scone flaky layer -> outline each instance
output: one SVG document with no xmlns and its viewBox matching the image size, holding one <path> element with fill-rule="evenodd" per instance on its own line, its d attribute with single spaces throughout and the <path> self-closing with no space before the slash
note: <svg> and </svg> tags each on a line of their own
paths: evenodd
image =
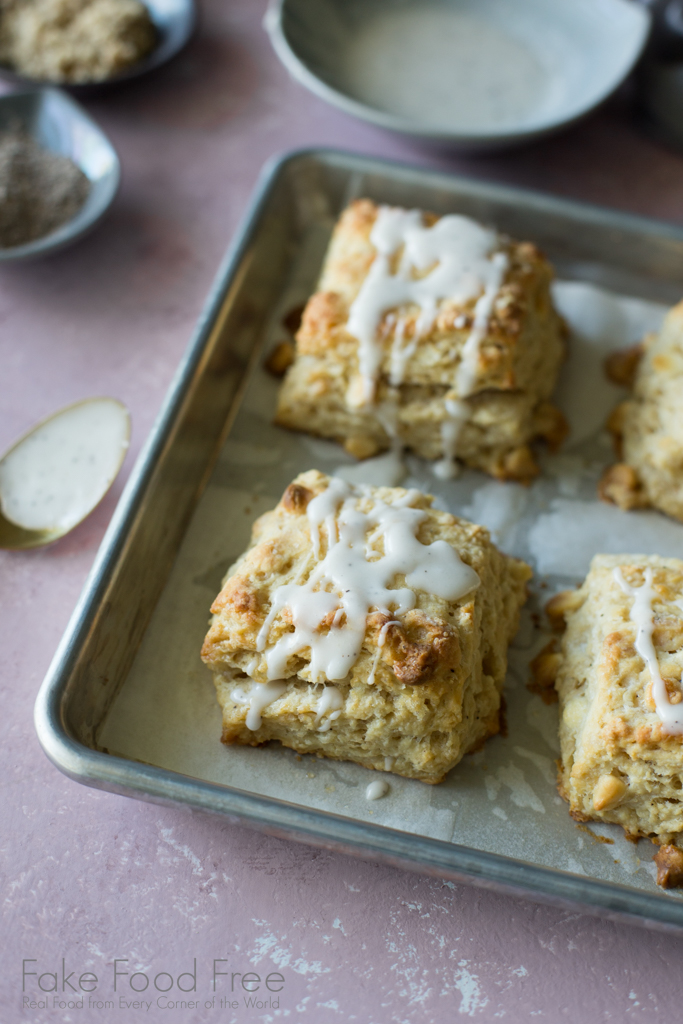
<svg viewBox="0 0 683 1024">
<path fill-rule="evenodd" d="M 614 571 L 618 568 L 628 588 L 641 588 L 650 569 L 655 596 L 653 603 L 653 641 L 659 668 L 674 708 L 681 702 L 681 674 L 683 670 L 683 612 L 679 603 L 683 598 L 683 561 L 652 556 L 599 556 L 595 557 L 583 587 L 567 596 L 566 624 L 556 685 L 560 700 L 561 788 L 573 814 L 583 820 L 592 819 L 620 823 L 630 835 L 649 835 L 666 842 L 683 830 L 683 736 L 668 734 L 657 713 L 653 699 L 651 670 L 636 649 L 637 629 L 632 617 L 633 595 L 622 588 Z"/>
<path fill-rule="evenodd" d="M 650 505 L 683 522 L 683 356 L 683 301 L 670 311 L 659 334 L 648 336 L 643 343 L 643 354 L 636 370 L 632 396 L 619 406 L 611 416 L 609 425 L 616 437 L 619 456 L 622 462 L 607 473 L 602 486 L 603 495 L 626 509 Z"/>
</svg>

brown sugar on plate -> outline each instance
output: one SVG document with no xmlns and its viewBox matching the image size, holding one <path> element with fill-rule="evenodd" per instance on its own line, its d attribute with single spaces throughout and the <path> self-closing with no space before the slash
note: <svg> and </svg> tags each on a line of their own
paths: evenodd
<svg viewBox="0 0 683 1024">
<path fill-rule="evenodd" d="M 5 0 L 0 7 L 0 61 L 25 77 L 52 82 L 79 83 L 103 81 L 123 72 L 144 58 L 158 43 L 158 34 L 147 8 L 140 0 Z"/>
<path fill-rule="evenodd" d="M 343 212 L 333 233 L 316 293 L 308 301 L 296 339 L 296 352 L 279 394 L 276 423 L 341 442 L 351 454 L 364 459 L 390 447 L 405 447 L 434 462 L 437 476 L 453 476 L 460 462 L 486 471 L 499 478 L 528 481 L 539 472 L 529 443 L 540 437 L 557 447 L 567 431 L 563 417 L 550 401 L 564 351 L 564 326 L 551 301 L 552 268 L 534 245 L 512 241 L 466 217 L 453 214 L 438 218 L 420 211 L 378 205 L 368 200 L 357 200 Z"/>
<path fill-rule="evenodd" d="M 436 784 L 461 758 L 500 728 L 501 699 L 509 639 L 514 636 L 530 573 L 528 566 L 499 552 L 484 528 L 433 508 L 431 497 L 413 489 L 358 486 L 312 471 L 300 475 L 287 489 L 280 503 L 254 523 L 251 545 L 232 568 L 212 607 L 213 619 L 202 650 L 202 658 L 212 670 L 223 717 L 223 742 L 256 746 L 274 739 L 302 753 L 316 753 Z"/>
<path fill-rule="evenodd" d="M 554 670 L 554 683 L 559 696 L 561 758 L 559 784 L 561 795 L 568 801 L 571 815 L 579 821 L 597 820 L 621 825 L 629 837 L 648 837 L 662 847 L 656 857 L 660 885 L 673 886 L 683 881 L 683 853 L 676 847 L 683 830 L 683 699 L 681 676 L 683 669 L 683 561 L 674 558 L 630 555 L 597 555 L 581 588 L 555 596 L 550 603 L 551 621 L 565 626 Z"/>
</svg>

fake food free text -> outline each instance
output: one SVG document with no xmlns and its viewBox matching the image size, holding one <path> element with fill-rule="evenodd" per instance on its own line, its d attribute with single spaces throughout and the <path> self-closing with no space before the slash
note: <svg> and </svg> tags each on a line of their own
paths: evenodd
<svg viewBox="0 0 683 1024">
<path fill-rule="evenodd" d="M 37 958 L 27 958 L 22 961 L 22 992 L 62 993 L 91 993 L 101 987 L 103 980 L 91 971 L 78 973 L 76 969 L 68 970 L 65 958 L 62 958 L 60 970 L 39 971 Z M 184 993 L 197 992 L 197 961 L 194 957 L 192 970 L 180 973 L 176 976 L 168 972 L 162 971 L 153 976 L 143 972 L 131 972 L 127 969 L 128 959 L 115 959 L 108 981 L 114 992 L 131 991 L 137 993 L 150 992 L 165 993 L 174 989 Z M 226 970 L 227 958 L 213 959 L 208 979 L 215 993 L 220 986 L 234 992 L 258 992 L 279 993 L 283 988 L 286 979 L 278 972 L 272 972 L 263 977 L 253 971 L 245 972 Z"/>
</svg>

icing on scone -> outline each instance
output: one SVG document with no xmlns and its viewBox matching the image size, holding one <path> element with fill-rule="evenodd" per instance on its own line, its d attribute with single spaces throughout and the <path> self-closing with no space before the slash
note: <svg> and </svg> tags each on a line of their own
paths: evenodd
<svg viewBox="0 0 683 1024">
<path fill-rule="evenodd" d="M 458 438 L 463 427 L 469 418 L 470 410 L 466 403 L 460 400 L 446 399 L 445 406 L 447 417 L 443 422 L 441 428 L 443 457 L 434 466 L 434 474 L 440 479 L 451 479 L 456 475 L 457 467 L 455 460 Z"/>
<path fill-rule="evenodd" d="M 374 497 L 368 511 L 362 511 L 358 504 L 372 495 L 371 488 L 355 487 L 334 476 L 325 490 L 308 503 L 307 512 L 316 564 L 305 583 L 288 583 L 277 588 L 273 593 L 270 611 L 258 635 L 256 649 L 265 655 L 267 679 L 276 680 L 286 675 L 288 658 L 310 649 L 311 682 L 344 680 L 360 655 L 369 612 L 378 611 L 397 620 L 415 607 L 417 589 L 453 602 L 474 590 L 481 583 L 478 574 L 461 560 L 453 548 L 442 539 L 426 545 L 417 540 L 418 527 L 429 517 L 426 511 L 411 507 L 419 492 L 409 491 L 393 505 Z M 268 639 L 273 621 L 285 608 L 294 627 L 269 648 Z M 389 589 L 398 573 L 405 577 L 405 587 Z M 322 541 L 326 535 L 326 552 L 322 557 Z"/>
<path fill-rule="evenodd" d="M 284 693 L 288 685 L 284 680 L 278 679 L 262 683 L 254 683 L 249 694 L 245 693 L 243 689 L 237 688 L 231 692 L 231 698 L 237 703 L 248 706 L 246 725 L 250 731 L 256 731 L 261 727 L 262 721 L 261 715 L 265 708 L 279 699 Z"/>
<path fill-rule="evenodd" d="M 389 384 L 397 388 L 404 380 L 407 365 L 420 339 L 432 329 L 440 302 L 446 299 L 461 303 L 477 298 L 472 328 L 463 349 L 455 386 L 446 403 L 447 418 L 442 429 L 444 458 L 438 465 L 437 474 L 443 477 L 455 475 L 455 454 L 458 436 L 469 415 L 469 408 L 459 400 L 471 394 L 476 382 L 480 345 L 486 335 L 495 299 L 503 283 L 509 262 L 506 253 L 494 250 L 499 243 L 497 233 L 461 215 L 445 215 L 431 227 L 425 226 L 421 211 L 381 206 L 370 235 L 377 254 L 350 309 L 347 329 L 357 340 L 363 405 L 375 403 L 377 382 L 383 356 L 383 347 L 377 335 L 383 317 L 388 311 L 408 304 L 419 306 L 419 312 L 411 339 L 405 339 L 405 320 L 397 314 L 392 320 L 394 334 L 390 356 Z"/>
<path fill-rule="evenodd" d="M 646 568 L 643 585 L 635 588 L 626 582 L 620 567 L 616 567 L 613 572 L 614 578 L 625 594 L 633 599 L 630 611 L 630 620 L 636 627 L 637 632 L 635 646 L 637 652 L 646 664 L 650 673 L 652 688 L 652 696 L 655 703 L 656 712 L 662 722 L 666 733 L 679 734 L 683 733 L 683 704 L 674 705 L 670 702 L 665 683 L 662 677 L 655 647 L 652 639 L 654 628 L 653 602 L 657 594 L 653 586 L 653 573 L 651 567 Z"/>
<path fill-rule="evenodd" d="M 386 641 L 388 630 L 393 626 L 401 626 L 400 620 L 390 620 L 383 625 L 379 633 L 377 641 L 377 646 L 371 670 L 368 679 L 368 684 L 374 683 L 377 669 L 383 648 Z"/>
<path fill-rule="evenodd" d="M 325 686 L 317 705 L 316 724 L 320 724 L 319 732 L 327 732 L 331 727 L 331 723 L 337 719 L 340 715 L 344 705 L 344 698 L 340 691 L 334 686 Z"/>
</svg>

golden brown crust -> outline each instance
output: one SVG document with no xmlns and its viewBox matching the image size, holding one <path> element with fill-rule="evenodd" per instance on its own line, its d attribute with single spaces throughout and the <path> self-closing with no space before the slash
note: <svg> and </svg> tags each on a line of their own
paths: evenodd
<svg viewBox="0 0 683 1024">
<path fill-rule="evenodd" d="M 283 508 L 287 511 L 299 514 L 305 512 L 314 495 L 311 490 L 296 483 L 292 483 L 285 490 L 281 503 Z"/>
<path fill-rule="evenodd" d="M 457 635 L 446 623 L 431 619 L 419 612 L 409 612 L 405 617 L 404 624 L 400 626 L 392 625 L 387 629 L 385 646 L 393 673 L 402 683 L 415 684 L 427 681 L 433 674 L 435 668 L 439 663 L 455 672 L 459 666 L 460 653 Z"/>
<path fill-rule="evenodd" d="M 646 507 L 650 504 L 635 470 L 629 465 L 625 463 L 617 463 L 606 470 L 600 480 L 598 486 L 598 494 L 601 500 L 614 504 L 625 511 Z"/>
<path fill-rule="evenodd" d="M 504 479 L 529 482 L 539 471 L 527 445 L 537 437 L 555 448 L 566 437 L 567 427 L 562 414 L 549 403 L 564 352 L 563 325 L 549 298 L 552 269 L 538 249 L 530 243 L 502 242 L 510 267 L 494 303 L 486 334 L 480 345 L 474 385 L 467 403 L 471 408 L 470 419 L 458 437 L 456 455 L 466 463 Z M 363 407 L 364 389 L 358 366 L 358 340 L 347 331 L 348 314 L 376 255 L 370 236 L 379 208 L 368 200 L 356 200 L 341 215 L 330 244 L 318 288 L 308 302 L 297 337 L 296 358 L 285 379 L 279 396 L 276 422 L 285 428 L 308 432 L 340 442 L 355 456 L 363 458 L 389 448 L 391 440 L 372 408 Z M 376 336 L 382 349 L 376 403 L 392 402 L 396 410 L 396 432 L 401 442 L 424 458 L 437 459 L 443 456 L 442 429 L 449 416 L 446 402 L 455 396 L 462 351 L 473 327 L 475 299 L 465 302 L 441 301 L 432 328 L 421 336 L 406 364 L 403 382 L 394 388 L 389 384 L 391 357 L 399 318 L 405 344 L 414 340 L 419 308 L 409 305 L 385 312 Z M 425 223 L 434 223 L 437 218 L 424 214 Z"/>
<path fill-rule="evenodd" d="M 489 468 L 492 474 L 499 480 L 517 482 L 528 485 L 538 476 L 540 470 L 532 451 L 526 444 L 507 453 Z"/>
<path fill-rule="evenodd" d="M 293 344 L 289 341 L 282 341 L 276 345 L 266 360 L 265 367 L 267 371 L 276 377 L 282 377 L 294 361 L 295 355 L 295 349 Z"/>
<path fill-rule="evenodd" d="M 596 556 L 582 588 L 556 596 L 556 614 L 566 620 L 555 684 L 560 700 L 561 790 L 576 820 L 597 820 L 621 824 L 628 836 L 646 836 L 667 844 L 683 830 L 683 736 L 665 732 L 652 699 L 650 669 L 635 649 L 636 629 L 630 617 L 632 601 L 613 574 L 617 566 L 631 587 L 641 586 L 648 568 L 652 573 L 655 594 L 653 643 L 667 691 L 680 701 L 683 666 L 683 560 L 654 556 Z"/>
<path fill-rule="evenodd" d="M 566 627 L 566 616 L 579 608 L 584 598 L 578 589 L 562 591 L 555 595 L 546 603 L 545 611 L 550 623 L 552 629 L 561 633 Z"/>
<path fill-rule="evenodd" d="M 671 888 L 683 886 L 683 850 L 671 844 L 667 844 L 660 847 L 657 853 L 653 859 L 657 867 L 657 884 L 664 888 Z"/>
<path fill-rule="evenodd" d="M 560 666 L 562 662 L 562 657 L 557 648 L 557 641 L 552 639 L 530 663 L 531 679 L 527 685 L 529 690 L 539 695 L 545 704 L 557 703 L 558 697 L 555 688 L 555 683 Z"/>
<path fill-rule="evenodd" d="M 479 574 L 480 588 L 454 602 L 416 590 L 416 605 L 394 626 L 384 613 L 369 614 L 360 655 L 345 680 L 334 684 L 344 699 L 342 712 L 329 731 L 321 732 L 315 717 L 322 690 L 311 682 L 310 653 L 306 650 L 287 661 L 285 694 L 264 710 L 261 727 L 253 732 L 246 727 L 247 706 L 231 697 L 236 686 L 249 688 L 267 680 L 265 655 L 257 650 L 257 640 L 278 586 L 306 579 L 316 566 L 306 509 L 311 498 L 328 488 L 329 478 L 313 470 L 290 483 L 277 507 L 255 522 L 251 546 L 232 568 L 212 607 L 214 618 L 203 645 L 202 658 L 212 668 L 223 715 L 223 741 L 256 746 L 274 739 L 301 752 L 314 752 L 386 771 L 385 758 L 390 758 L 395 773 L 437 783 L 471 748 L 500 729 L 501 692 L 506 670 L 507 643 L 515 631 L 530 571 L 522 562 L 502 555 L 490 541 L 488 530 L 432 508 L 430 496 L 416 494 L 410 504 L 427 512 L 417 536 L 424 544 L 443 539 Z M 271 623 L 269 641 L 273 643 L 292 628 L 287 606 Z M 377 488 L 360 500 L 372 503 L 374 494 L 389 503 L 405 499 L 407 492 L 399 488 Z M 324 632 L 332 627 L 331 612 L 319 628 Z M 404 585 L 399 573 L 395 585 Z"/>
<path fill-rule="evenodd" d="M 551 452 L 556 452 L 565 441 L 569 433 L 569 425 L 563 413 L 549 402 L 541 402 L 534 413 L 535 421 L 534 428 L 536 437 L 545 441 Z"/>
<path fill-rule="evenodd" d="M 305 302 L 291 308 L 282 319 L 282 325 L 294 336 L 300 328 L 305 307 Z"/>
<path fill-rule="evenodd" d="M 604 365 L 606 376 L 616 385 L 630 389 L 633 387 L 637 370 L 644 353 L 644 343 L 640 342 L 610 354 L 606 359 Z"/>
<path fill-rule="evenodd" d="M 352 435 L 344 440 L 344 448 L 347 453 L 358 459 L 364 459 L 369 458 L 377 454 L 380 449 L 378 441 L 367 435 Z"/>
<path fill-rule="evenodd" d="M 626 403 L 621 403 L 612 410 L 606 423 L 606 429 L 612 436 L 612 440 L 616 456 L 620 459 L 623 457 L 623 428 L 626 409 Z"/>
<path fill-rule="evenodd" d="M 683 522 L 683 404 L 680 397 L 683 392 L 683 301 L 669 311 L 659 335 L 648 335 L 638 348 L 614 355 L 608 368 L 612 378 L 628 385 L 632 369 L 632 396 L 615 409 L 607 425 L 614 437 L 619 464 L 608 471 L 600 485 L 600 496 L 615 503 L 625 510 L 652 506 Z"/>
</svg>

